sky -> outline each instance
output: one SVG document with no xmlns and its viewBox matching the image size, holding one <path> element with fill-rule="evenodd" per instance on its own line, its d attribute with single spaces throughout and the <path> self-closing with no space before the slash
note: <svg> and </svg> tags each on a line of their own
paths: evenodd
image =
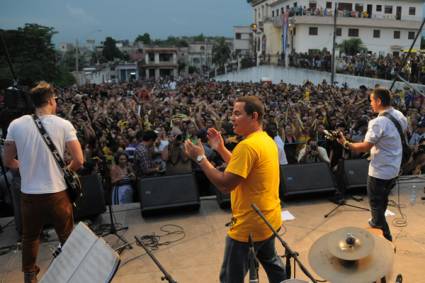
<svg viewBox="0 0 425 283">
<path fill-rule="evenodd" d="M 171 35 L 175 36 L 204 34 L 210 36 L 223 36 L 232 37 L 233 31 L 233 26 L 248 25 L 252 22 L 251 8 L 246 0 L 116 0 L 10 0 L 0 0 L 0 29 L 15 29 L 22 26 L 26 23 L 34 23 L 55 28 L 58 33 L 53 38 L 53 42 L 57 45 L 64 42 L 74 43 L 77 39 L 82 43 L 89 39 L 95 39 L 97 43 L 109 36 L 117 40 L 127 39 L 133 41 L 138 34 L 149 33 L 152 39 L 164 39 Z"/>
</svg>

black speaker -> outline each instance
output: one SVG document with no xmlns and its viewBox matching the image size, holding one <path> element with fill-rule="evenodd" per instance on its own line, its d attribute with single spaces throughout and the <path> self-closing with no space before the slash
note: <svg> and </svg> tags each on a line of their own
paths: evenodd
<svg viewBox="0 0 425 283">
<path fill-rule="evenodd" d="M 280 196 L 288 196 L 307 193 L 335 191 L 336 188 L 332 173 L 327 163 L 307 163 L 305 164 L 300 164 L 282 165 L 281 169 Z"/>
<path fill-rule="evenodd" d="M 343 174 L 344 188 L 349 189 L 363 187 L 367 187 L 367 182 L 369 162 L 367 159 L 353 159 L 351 160 L 345 160 L 343 164 Z"/>
<path fill-rule="evenodd" d="M 84 192 L 83 197 L 78 200 L 74 209 L 74 219 L 77 220 L 88 218 L 102 214 L 106 211 L 105 199 L 104 192 L 100 176 L 96 174 L 85 176 L 81 176 L 80 179 Z"/>
<path fill-rule="evenodd" d="M 181 174 L 171 176 L 153 177 L 143 178 L 138 181 L 137 187 L 139 194 L 142 214 L 148 211 L 158 210 L 168 208 L 182 207 L 189 206 L 199 209 L 200 203 L 200 199 L 194 175 L 192 174 Z"/>
</svg>

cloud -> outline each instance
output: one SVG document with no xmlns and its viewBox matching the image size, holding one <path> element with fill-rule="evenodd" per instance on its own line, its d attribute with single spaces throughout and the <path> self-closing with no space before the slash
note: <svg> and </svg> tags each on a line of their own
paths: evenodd
<svg viewBox="0 0 425 283">
<path fill-rule="evenodd" d="M 72 7 L 71 5 L 67 4 L 66 7 L 66 9 L 69 15 L 79 22 L 81 23 L 88 24 L 99 24 L 99 21 L 94 17 L 88 14 L 84 9 L 77 7 Z"/>
</svg>

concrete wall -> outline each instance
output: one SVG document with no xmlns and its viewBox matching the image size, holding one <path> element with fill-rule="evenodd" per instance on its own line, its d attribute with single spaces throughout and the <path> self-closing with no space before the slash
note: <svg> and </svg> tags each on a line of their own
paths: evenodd
<svg viewBox="0 0 425 283">
<path fill-rule="evenodd" d="M 286 68 L 274 66 L 259 66 L 241 70 L 240 72 L 233 72 L 213 78 L 218 81 L 249 82 L 259 82 L 263 78 L 268 78 L 274 83 L 278 83 L 282 80 L 283 82 L 300 85 L 302 85 L 307 79 L 315 84 L 321 83 L 325 79 L 328 83 L 330 82 L 331 74 L 327 72 L 295 68 Z M 343 74 L 336 74 L 335 81 L 337 81 L 339 86 L 346 82 L 349 88 L 357 88 L 362 85 L 372 88 L 377 84 L 390 88 L 392 81 L 347 75 Z M 397 82 L 394 89 L 401 89 L 406 85 L 402 82 Z M 423 91 L 425 91 L 425 85 L 417 84 L 413 84 L 414 86 Z"/>
</svg>

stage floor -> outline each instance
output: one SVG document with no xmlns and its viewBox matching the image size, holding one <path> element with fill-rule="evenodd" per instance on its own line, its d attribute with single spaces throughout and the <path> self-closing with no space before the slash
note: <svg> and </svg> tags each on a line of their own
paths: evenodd
<svg viewBox="0 0 425 283">
<path fill-rule="evenodd" d="M 224 250 L 224 239 L 228 228 L 224 226 L 230 219 L 230 211 L 221 209 L 214 198 L 202 199 L 199 212 L 173 213 L 142 218 L 140 212 L 140 205 L 136 203 L 127 205 L 114 206 L 114 213 L 117 222 L 129 226 L 128 232 L 119 233 L 134 243 L 134 237 L 151 234 L 162 235 L 161 227 L 168 224 L 181 226 L 184 230 L 186 237 L 176 242 L 160 246 L 153 253 L 177 282 L 217 282 Z M 425 259 L 425 215 L 423 195 L 425 183 L 423 177 L 400 181 L 400 198 L 401 210 L 407 220 L 407 227 L 397 227 L 392 224 L 394 219 L 400 217 L 400 212 L 394 207 L 388 208 L 397 215 L 387 217 L 393 236 L 396 249 L 394 265 L 388 282 L 395 282 L 396 275 L 401 273 L 405 282 L 425 282 L 425 270 L 423 266 Z M 284 210 L 289 210 L 297 219 L 283 223 L 286 229 L 283 238 L 292 249 L 299 253 L 299 258 L 317 279 L 321 279 L 310 267 L 308 260 L 308 252 L 313 243 L 321 236 L 342 227 L 351 226 L 366 228 L 371 213 L 346 206 L 341 207 L 328 218 L 322 217 L 336 206 L 325 197 L 301 198 L 284 203 Z M 133 250 L 126 249 L 121 254 L 121 264 L 112 282 L 161 282 L 162 274 L 142 248 L 133 244 Z M 23 282 L 23 276 L 20 270 L 21 264 L 21 250 L 14 250 L 0 257 L 0 282 Z M 54 232 L 49 232 L 52 236 L 51 242 L 46 242 L 41 245 L 38 260 L 43 275 L 52 259 L 50 249 L 57 245 Z M 13 224 L 5 228 L 0 235 L 0 247 L 16 244 L 16 235 Z M 417 198 L 415 206 L 409 203 L 411 185 L 417 186 Z M 160 242 L 172 241 L 181 238 L 181 233 L 160 238 Z M 111 246 L 116 247 L 120 245 L 115 236 L 106 236 L 105 239 Z M 362 201 L 347 200 L 349 204 L 368 207 L 367 197 Z M 306 276 L 296 267 L 296 278 L 306 280 Z M 260 282 L 267 282 L 267 277 L 260 266 Z M 397 186 L 393 191 L 390 199 L 398 201 Z M 2 226 L 9 222 L 12 218 L 1 218 L 0 222 Z M 282 256 L 284 249 L 277 240 L 278 253 Z M 103 222 L 108 223 L 109 216 L 106 212 L 102 217 Z M 170 231 L 176 231 L 176 226 L 165 226 Z"/>
</svg>

